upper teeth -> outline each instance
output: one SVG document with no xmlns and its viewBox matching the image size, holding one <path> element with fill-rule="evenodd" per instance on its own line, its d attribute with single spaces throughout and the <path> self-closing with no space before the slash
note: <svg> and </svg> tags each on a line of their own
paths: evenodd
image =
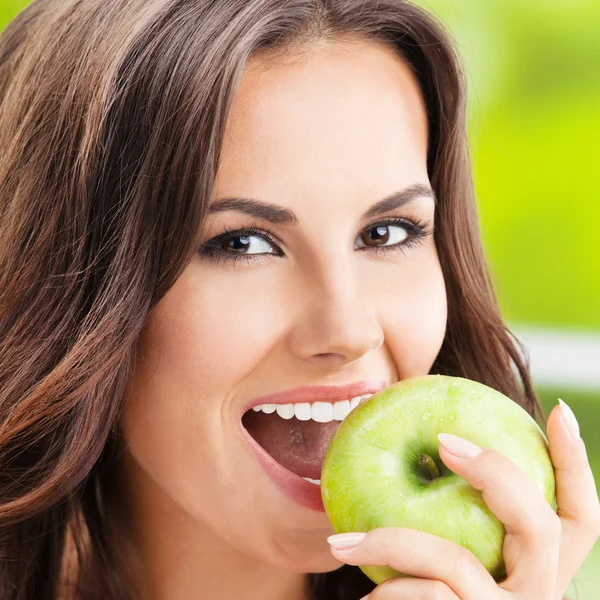
<svg viewBox="0 0 600 600">
<path fill-rule="evenodd" d="M 333 403 L 327 402 L 299 403 L 291 404 L 265 404 L 253 407 L 252 410 L 257 412 L 261 411 L 267 414 L 276 412 L 281 417 L 285 419 L 290 419 L 295 416 L 298 419 L 303 421 L 312 420 L 322 423 L 326 423 L 334 420 L 341 421 L 359 404 L 374 394 L 369 393 L 364 395 L 358 396 L 349 400 L 344 400 Z"/>
</svg>

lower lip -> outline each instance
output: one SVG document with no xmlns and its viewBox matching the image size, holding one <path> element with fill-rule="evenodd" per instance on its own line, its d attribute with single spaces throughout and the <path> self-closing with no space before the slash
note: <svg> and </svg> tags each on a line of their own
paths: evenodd
<svg viewBox="0 0 600 600">
<path fill-rule="evenodd" d="M 274 460 L 252 437 L 244 427 L 240 424 L 241 428 L 261 466 L 274 483 L 289 499 L 302 506 L 310 509 L 314 511 L 324 513 L 325 511 L 322 500 L 320 486 L 309 482 L 288 470 Z"/>
</svg>

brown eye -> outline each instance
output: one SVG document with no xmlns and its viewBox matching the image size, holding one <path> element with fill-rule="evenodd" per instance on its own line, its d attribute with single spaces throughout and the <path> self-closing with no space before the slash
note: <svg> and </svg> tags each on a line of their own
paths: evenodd
<svg viewBox="0 0 600 600">
<path fill-rule="evenodd" d="M 214 244 L 221 252 L 232 255 L 250 255 L 273 254 L 277 254 L 272 243 L 263 235 L 256 233 L 243 233 L 236 234 L 232 233 L 224 235 L 215 239 Z"/>
<path fill-rule="evenodd" d="M 388 242 L 390 235 L 388 226 L 377 226 L 379 227 L 374 227 L 366 231 L 361 234 L 361 239 L 365 245 L 374 246 L 382 245 Z"/>
<path fill-rule="evenodd" d="M 380 225 L 372 227 L 362 232 L 358 238 L 358 247 L 374 247 L 391 245 L 395 245 L 401 243 L 408 237 L 408 233 L 405 227 L 389 224 L 391 225 Z"/>
<path fill-rule="evenodd" d="M 227 252 L 244 253 L 249 249 L 250 245 L 250 240 L 251 236 L 242 236 L 238 235 L 233 237 L 227 238 L 222 239 L 220 245 L 220 249 Z"/>
</svg>

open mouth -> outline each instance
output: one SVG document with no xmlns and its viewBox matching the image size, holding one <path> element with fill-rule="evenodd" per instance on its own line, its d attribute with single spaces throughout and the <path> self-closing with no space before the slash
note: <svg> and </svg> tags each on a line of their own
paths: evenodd
<svg viewBox="0 0 600 600">
<path fill-rule="evenodd" d="M 322 402 L 287 404 L 266 404 L 254 407 L 246 412 L 242 418 L 242 424 L 254 440 L 277 462 L 287 470 L 314 483 L 320 483 L 321 470 L 325 452 L 330 441 L 341 422 L 358 404 L 373 394 L 366 394 L 354 398 L 333 403 Z"/>
</svg>

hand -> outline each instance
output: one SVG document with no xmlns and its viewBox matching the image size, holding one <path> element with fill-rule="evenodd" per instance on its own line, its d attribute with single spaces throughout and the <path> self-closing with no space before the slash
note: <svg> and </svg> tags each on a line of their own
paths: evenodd
<svg viewBox="0 0 600 600">
<path fill-rule="evenodd" d="M 450 449 L 440 443 L 440 457 L 447 466 L 481 492 L 488 507 L 504 524 L 506 531 L 503 553 L 507 571 L 507 578 L 498 584 L 469 550 L 437 536 L 411 529 L 388 527 L 370 530 L 356 547 L 344 550 L 331 548 L 334 558 L 352 565 L 387 565 L 408 577 L 388 579 L 367 596 L 368 600 L 560 600 L 569 584 L 600 535 L 600 505 L 584 443 L 579 437 L 577 422 L 573 419 L 572 434 L 567 422 L 570 410 L 557 405 L 550 414 L 547 427 L 550 455 L 555 470 L 557 514 L 527 475 L 511 461 L 497 452 L 480 448 L 465 440 L 465 445 L 479 452 L 475 457 L 460 457 L 460 448 Z"/>
</svg>

